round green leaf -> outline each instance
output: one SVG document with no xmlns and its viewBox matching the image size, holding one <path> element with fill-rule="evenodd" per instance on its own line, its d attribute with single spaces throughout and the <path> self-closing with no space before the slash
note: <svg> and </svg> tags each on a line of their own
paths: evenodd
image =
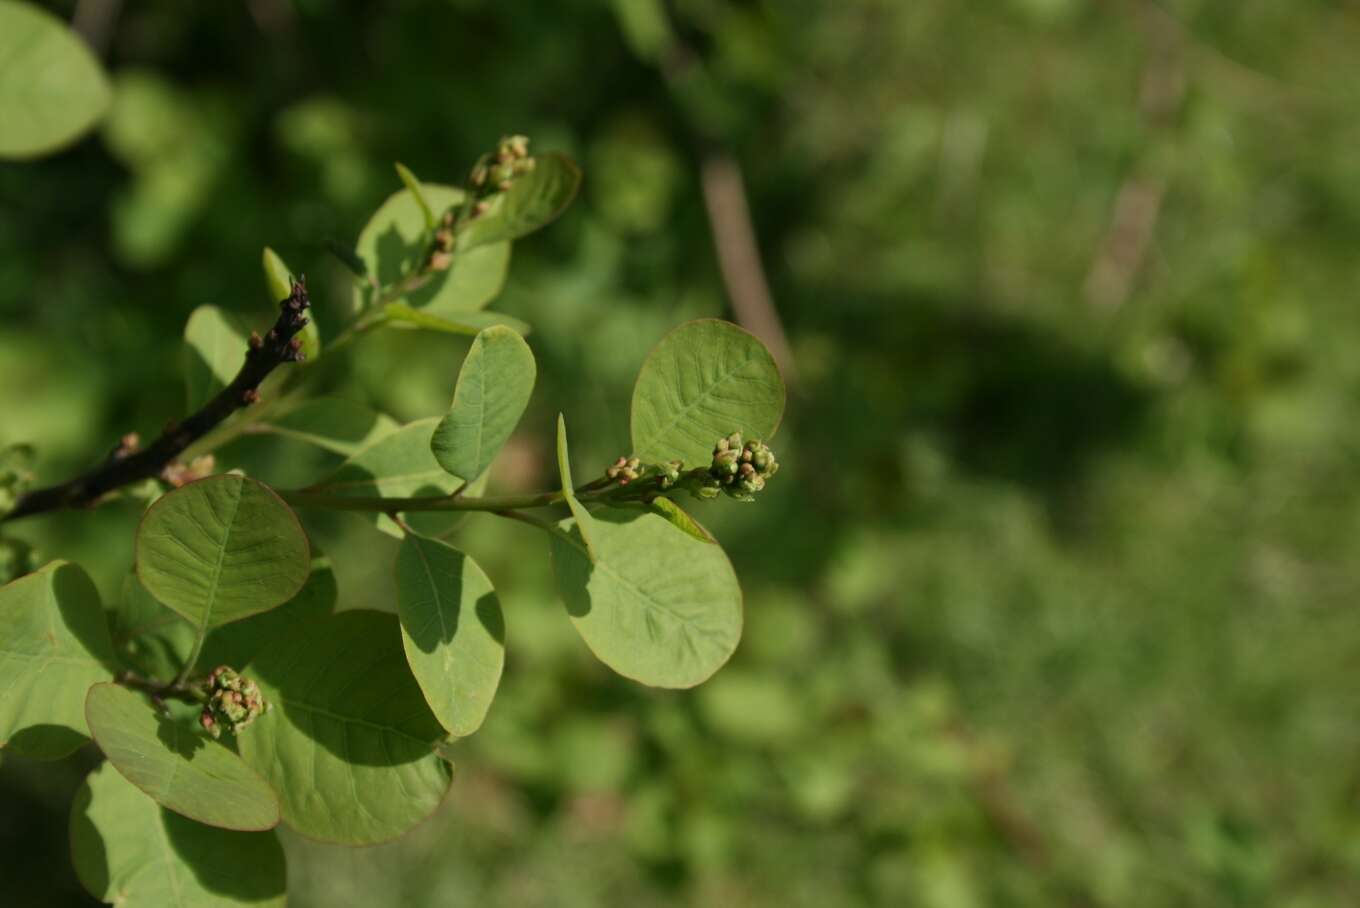
<svg viewBox="0 0 1360 908">
<path fill-rule="evenodd" d="M 294 597 L 309 575 L 309 543 L 295 515 L 271 489 L 255 480 L 228 474 L 195 481 L 160 498 L 146 513 L 137 532 L 136 547 L 137 576 L 154 597 L 204 630 L 274 608 Z"/>
<path fill-rule="evenodd" d="M 97 590 L 85 572 L 73 564 L 57 561 L 0 588 L 0 746 L 36 759 L 58 759 L 77 749 L 89 733 L 84 712 L 85 695 L 91 685 L 109 679 L 113 672 L 113 648 Z"/>
<path fill-rule="evenodd" d="M 647 463 L 679 459 L 691 467 L 709 463 L 716 440 L 738 431 L 750 438 L 768 440 L 778 427 L 784 408 L 786 389 L 772 355 L 752 334 L 728 322 L 709 319 L 689 322 L 674 329 L 651 351 L 641 370 L 634 389 L 631 410 L 633 453 Z"/>
<path fill-rule="evenodd" d="M 100 683 L 90 688 L 86 700 L 86 718 L 96 743 L 119 772 L 158 803 L 193 820 L 226 829 L 245 830 L 268 830 L 280 822 L 279 800 L 266 782 L 229 749 L 194 727 L 192 711 L 170 718 L 155 711 L 144 695 L 113 683 Z"/>
<path fill-rule="evenodd" d="M 235 908 L 242 906 L 281 908 L 285 904 L 286 870 L 284 853 L 275 831 L 245 832 L 203 826 L 159 806 L 106 763 L 89 775 L 76 793 L 70 815 L 71 858 L 80 882 L 96 898 L 123 908 Z"/>
<path fill-rule="evenodd" d="M 355 251 L 365 265 L 369 276 L 381 287 L 391 286 L 408 275 L 428 251 L 429 237 L 422 209 L 409 190 L 404 189 L 389 197 L 361 231 Z M 432 314 L 452 314 L 480 310 L 499 294 L 504 284 L 510 259 L 510 243 L 502 242 L 465 250 L 456 249 L 451 267 L 417 289 L 405 294 L 399 301 Z M 438 184 L 421 183 L 422 195 L 437 217 L 465 199 L 461 189 Z M 366 280 L 355 289 L 355 309 L 371 304 L 376 298 L 376 289 Z"/>
<path fill-rule="evenodd" d="M 428 706 L 402 655 L 398 622 L 394 615 L 364 610 L 340 612 L 319 623 L 296 627 L 258 656 L 250 671 L 273 708 L 237 739 L 242 758 L 266 777 L 280 794 L 284 821 L 301 834 L 318 840 L 355 845 L 372 844 L 400 836 L 435 811 L 450 784 L 449 766 L 434 753 L 434 745 L 446 734 Z"/>
<path fill-rule="evenodd" d="M 32 4 L 0 0 L 0 158 L 26 158 L 57 150 L 83 135 L 107 112 L 112 94 L 106 77 L 90 49 L 60 19 Z"/>
<path fill-rule="evenodd" d="M 504 623 L 499 601 L 489 579 L 472 558 L 444 543 L 409 534 L 400 547 L 397 562 L 398 609 L 407 661 L 431 709 L 444 728 L 458 737 L 472 734 L 481 725 L 499 684 L 504 660 Z"/>
<path fill-rule="evenodd" d="M 527 406 L 536 379 L 536 365 L 532 352 L 522 337 L 506 327 L 493 327 L 480 332 L 474 340 L 460 370 L 451 407 L 432 434 L 431 449 L 440 466 L 452 475 L 472 479 L 482 475 L 515 429 Z"/>
<path fill-rule="evenodd" d="M 594 654 L 618 673 L 650 686 L 687 689 L 704 681 L 726 662 L 738 644 L 742 626 L 742 599 L 736 576 L 722 549 L 678 530 L 664 518 L 649 512 L 606 510 L 594 513 L 591 529 L 593 563 L 573 521 L 565 521 L 550 543 L 557 584 L 573 623 Z"/>
<path fill-rule="evenodd" d="M 560 154 L 535 156 L 533 170 L 516 178 L 510 188 L 492 199 L 489 210 L 473 220 L 459 232 L 457 248 L 461 250 L 474 249 L 484 244 L 517 239 L 541 228 L 557 218 L 573 200 L 581 183 L 581 171 L 570 159 Z"/>
</svg>

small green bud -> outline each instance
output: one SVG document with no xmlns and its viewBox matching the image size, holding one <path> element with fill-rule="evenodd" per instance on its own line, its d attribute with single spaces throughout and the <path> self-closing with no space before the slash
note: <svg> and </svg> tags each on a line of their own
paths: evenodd
<svg viewBox="0 0 1360 908">
<path fill-rule="evenodd" d="M 269 707 L 255 682 L 240 675 L 228 666 L 220 666 L 211 673 L 207 680 L 208 701 L 199 717 L 200 725 L 215 738 L 219 737 L 224 729 L 236 734 L 253 722 L 257 717 L 268 711 Z"/>
</svg>

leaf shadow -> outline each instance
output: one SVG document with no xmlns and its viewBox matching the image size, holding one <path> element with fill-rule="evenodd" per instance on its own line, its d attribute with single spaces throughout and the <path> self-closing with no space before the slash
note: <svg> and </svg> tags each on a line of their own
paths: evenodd
<svg viewBox="0 0 1360 908">
<path fill-rule="evenodd" d="M 478 619 L 491 637 L 500 645 L 504 645 L 505 639 L 505 628 L 503 614 L 497 598 L 493 592 L 489 592 L 478 598 L 475 608 Z"/>
<path fill-rule="evenodd" d="M 381 286 L 388 286 L 402 279 L 412 272 L 426 251 L 421 241 L 423 235 L 418 233 L 409 241 L 398 232 L 394 224 L 378 236 L 375 248 L 377 257 L 377 278 Z M 443 271 L 436 274 L 418 288 L 403 295 L 403 300 L 417 308 L 425 306 L 436 297 L 449 275 L 450 271 Z"/>
<path fill-rule="evenodd" d="M 158 715 L 157 737 L 169 750 L 187 761 L 192 761 L 195 754 L 206 746 L 206 741 L 202 736 L 189 729 L 182 720 L 177 720 Z"/>
<path fill-rule="evenodd" d="M 84 571 L 72 564 L 64 564 L 56 570 L 52 578 L 52 592 L 63 624 L 87 651 L 96 657 L 102 666 L 113 675 L 118 671 L 104 610 L 99 603 L 99 594 Z"/>
<path fill-rule="evenodd" d="M 208 891 L 242 903 L 259 902 L 282 895 L 287 887 L 283 852 L 275 831 L 245 832 L 206 827 L 161 807 L 161 818 L 168 842 L 178 858 L 190 869 L 199 885 Z"/>
</svg>

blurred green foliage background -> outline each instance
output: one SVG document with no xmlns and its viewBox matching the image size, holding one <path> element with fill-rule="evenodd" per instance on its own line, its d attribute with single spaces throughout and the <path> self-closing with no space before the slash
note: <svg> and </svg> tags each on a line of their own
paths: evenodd
<svg viewBox="0 0 1360 908">
<path fill-rule="evenodd" d="M 747 632 L 733 663 L 693 693 L 647 691 L 611 675 L 587 654 L 554 601 L 543 542 L 528 529 L 479 517 L 460 536 L 504 593 L 509 637 L 506 678 L 484 729 L 462 744 L 454 791 L 437 817 L 397 844 L 356 852 L 285 837 L 294 906 L 1272 906 L 1320 908 L 1360 902 L 1360 622 L 1352 612 L 1360 586 L 1360 311 L 1360 7 L 1344 0 L 1001 0 L 985 4 L 883 0 L 673 0 L 560 0 L 341 3 L 332 1 L 46 3 L 90 33 L 115 79 L 116 105 L 98 135 L 40 163 L 0 164 L 0 443 L 34 441 L 49 480 L 96 460 L 127 430 L 150 434 L 183 409 L 181 331 L 188 312 L 208 301 L 260 321 L 268 303 L 257 263 L 266 243 L 309 276 L 323 334 L 335 333 L 350 296 L 347 275 L 321 251 L 327 239 L 348 243 L 397 182 L 390 163 L 400 158 L 426 180 L 452 182 L 503 133 L 522 132 L 584 164 L 584 195 L 563 220 L 517 247 L 501 309 L 531 322 L 541 381 L 521 435 L 492 478 L 501 489 L 548 487 L 553 415 L 567 412 L 583 476 L 626 449 L 630 385 L 647 347 L 681 319 L 731 315 L 699 174 L 717 156 L 739 160 L 772 294 L 793 351 L 791 410 L 774 445 L 786 467 L 757 505 L 698 509 L 730 551 L 747 593 Z M 85 905 L 64 845 L 69 796 L 94 757 L 84 751 L 54 768 L 7 757 L 0 767 L 0 902 L 16 905 Z M 466 343 L 444 336 L 389 332 L 360 346 L 349 387 L 404 420 L 443 412 Z M 15 534 L 88 567 L 110 596 L 130 562 L 135 507 L 25 521 Z M 346 605 L 391 608 L 390 550 L 339 531 Z M 299 482 L 307 466 L 241 447 L 239 461 Z"/>
</svg>

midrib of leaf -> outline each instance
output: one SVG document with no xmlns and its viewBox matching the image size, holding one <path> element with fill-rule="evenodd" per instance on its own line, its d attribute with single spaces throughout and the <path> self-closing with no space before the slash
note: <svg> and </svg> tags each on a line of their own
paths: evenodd
<svg viewBox="0 0 1360 908">
<path fill-rule="evenodd" d="M 411 537 L 424 568 L 434 597 L 435 610 L 439 621 L 441 642 L 448 636 L 442 608 L 442 599 L 428 558 L 418 537 Z M 443 661 L 447 669 L 449 665 L 449 657 L 447 652 Z"/>
<path fill-rule="evenodd" d="M 735 367 L 721 375 L 717 380 L 703 389 L 702 393 L 689 403 L 679 409 L 670 420 L 656 429 L 645 442 L 636 446 L 640 449 L 645 449 L 651 446 L 656 439 L 660 437 L 683 420 L 689 413 L 710 397 L 716 389 L 737 375 L 753 359 L 753 355 L 749 355 Z M 739 429 L 742 427 L 733 427 Z"/>
<path fill-rule="evenodd" d="M 239 510 L 239 506 L 244 487 L 242 483 L 236 483 L 235 488 L 235 494 L 228 520 L 224 522 L 224 536 L 219 550 L 210 585 L 209 600 L 198 628 L 198 635 L 200 639 L 206 635 L 215 606 L 222 567 L 228 547 L 235 518 Z M 209 509 L 212 510 L 211 497 L 207 497 Z M 214 510 L 213 516 L 217 517 Z"/>
</svg>

